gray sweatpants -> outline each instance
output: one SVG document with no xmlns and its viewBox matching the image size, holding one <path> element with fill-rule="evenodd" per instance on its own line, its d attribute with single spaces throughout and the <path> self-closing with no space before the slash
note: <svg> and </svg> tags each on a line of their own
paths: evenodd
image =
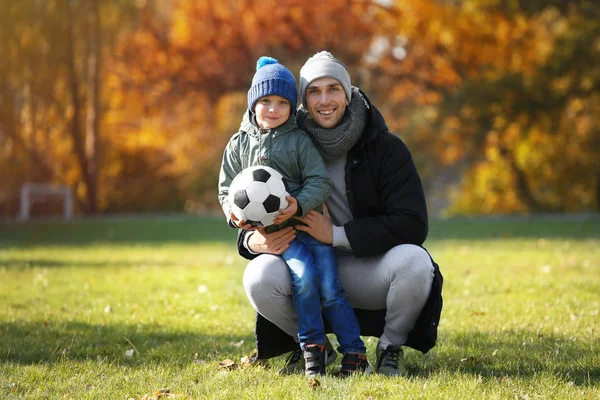
<svg viewBox="0 0 600 400">
<path fill-rule="evenodd" d="M 338 255 L 338 275 L 352 308 L 371 310 L 387 309 L 384 332 L 381 338 L 381 343 L 384 347 L 390 344 L 403 345 L 430 293 L 434 269 L 429 255 L 420 247 L 407 244 L 394 247 L 382 256 L 363 258 L 356 258 L 350 254 Z M 287 265 L 281 257 L 267 254 L 263 254 L 251 261 L 246 267 L 243 279 L 243 283 L 250 302 L 257 312 L 297 340 L 298 324 L 292 298 L 293 294 L 290 275 Z"/>
</svg>

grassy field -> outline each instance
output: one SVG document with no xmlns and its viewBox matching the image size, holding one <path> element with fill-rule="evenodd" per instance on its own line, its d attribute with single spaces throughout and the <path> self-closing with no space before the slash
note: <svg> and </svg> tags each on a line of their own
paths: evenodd
<svg viewBox="0 0 600 400">
<path fill-rule="evenodd" d="M 254 313 L 240 285 L 245 261 L 236 255 L 233 233 L 220 218 L 150 217 L 67 222 L 0 223 L 0 399 L 136 399 L 161 397 L 154 392 L 164 387 L 186 399 L 382 399 L 386 398 L 523 399 L 600 399 L 600 220 L 536 219 L 457 219 L 432 222 L 426 246 L 445 274 L 444 305 L 437 346 L 425 355 L 409 349 L 405 353 L 411 377 L 393 379 L 375 375 L 341 379 L 333 372 L 320 380 L 320 386 L 311 386 L 303 376 L 279 377 L 275 372 L 283 363 L 283 357 L 270 360 L 269 366 L 226 370 L 218 364 L 227 358 L 237 362 L 254 349 L 253 334 Z M 374 361 L 375 338 L 367 338 L 370 361 Z"/>
</svg>

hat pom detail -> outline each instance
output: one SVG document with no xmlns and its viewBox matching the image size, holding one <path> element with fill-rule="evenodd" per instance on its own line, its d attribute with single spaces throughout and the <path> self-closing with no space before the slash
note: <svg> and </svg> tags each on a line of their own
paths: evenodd
<svg viewBox="0 0 600 400">
<path fill-rule="evenodd" d="M 286 99 L 290 102 L 292 110 L 292 115 L 295 111 L 297 102 L 297 91 L 295 78 L 289 69 L 279 63 L 277 59 L 266 56 L 262 56 L 257 60 L 256 65 L 257 70 L 252 80 L 251 86 L 248 92 L 248 109 L 253 110 L 257 101 L 262 97 L 273 95 L 277 95 Z"/>
<path fill-rule="evenodd" d="M 263 56 L 258 59 L 256 69 L 257 71 L 261 68 L 266 65 L 273 64 L 279 64 L 277 60 L 271 57 Z"/>
</svg>

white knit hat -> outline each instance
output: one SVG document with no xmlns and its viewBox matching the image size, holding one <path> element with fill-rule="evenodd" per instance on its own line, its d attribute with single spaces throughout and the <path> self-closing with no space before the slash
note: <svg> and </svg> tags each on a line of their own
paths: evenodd
<svg viewBox="0 0 600 400">
<path fill-rule="evenodd" d="M 333 57 L 331 53 L 327 51 L 321 51 L 308 59 L 300 71 L 299 82 L 299 92 L 303 106 L 306 107 L 306 91 L 309 84 L 315 80 L 326 77 L 334 78 L 339 81 L 345 92 L 348 102 L 351 100 L 351 82 L 349 74 L 345 65 L 340 61 Z"/>
</svg>

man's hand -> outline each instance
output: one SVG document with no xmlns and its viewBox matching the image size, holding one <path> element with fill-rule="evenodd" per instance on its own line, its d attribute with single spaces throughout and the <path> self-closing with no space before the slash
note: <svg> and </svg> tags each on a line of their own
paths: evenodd
<svg viewBox="0 0 600 400">
<path fill-rule="evenodd" d="M 280 255 L 288 249 L 289 245 L 295 238 L 295 230 L 291 227 L 288 227 L 272 233 L 266 233 L 264 228 L 257 228 L 251 235 L 248 240 L 248 246 L 253 252 Z"/>
<path fill-rule="evenodd" d="M 323 214 L 318 213 L 317 211 L 311 210 L 309 212 L 306 216 L 297 219 L 302 220 L 307 225 L 298 225 L 294 227 L 298 230 L 306 232 L 316 239 L 323 243 L 329 244 L 333 244 L 333 225 L 327 208 L 325 204 L 323 204 Z"/>
<path fill-rule="evenodd" d="M 298 208 L 298 204 L 296 199 L 292 196 L 287 195 L 286 198 L 288 201 L 288 207 L 279 210 L 279 214 L 275 216 L 274 221 L 275 224 L 280 224 L 290 218 L 296 214 Z"/>
</svg>

